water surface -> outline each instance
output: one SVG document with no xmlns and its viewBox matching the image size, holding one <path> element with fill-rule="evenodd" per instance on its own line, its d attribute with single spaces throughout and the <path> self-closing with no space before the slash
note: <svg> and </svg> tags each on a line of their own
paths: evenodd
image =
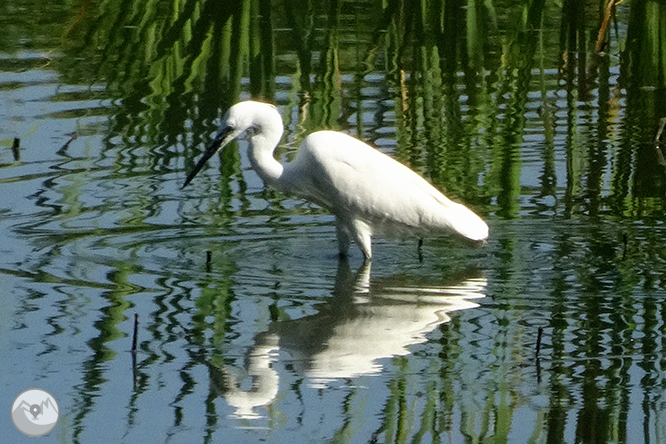
<svg viewBox="0 0 666 444">
<path fill-rule="evenodd" d="M 207 1 L 129 5 L 111 0 L 83 6 L 17 3 L 0 7 L 5 36 L 0 38 L 0 276 L 4 291 L 0 313 L 0 401 L 8 408 L 19 391 L 36 386 L 52 392 L 61 406 L 61 421 L 44 442 L 363 442 L 658 443 L 666 439 L 664 349 L 665 272 L 664 169 L 653 141 L 663 110 L 663 86 L 643 55 L 653 28 L 638 13 L 658 7 L 651 3 L 618 6 L 618 23 L 605 54 L 595 58 L 593 44 L 599 24 L 595 2 L 583 16 L 570 1 L 495 6 L 495 28 L 475 28 L 490 11 L 460 4 L 445 11 L 443 1 L 420 2 L 443 19 L 426 21 L 406 2 L 324 2 L 320 5 L 250 1 L 220 8 Z M 473 248 L 445 235 L 426 240 L 420 254 L 415 239 L 374 238 L 372 267 L 364 267 L 357 249 L 348 262 L 338 262 L 333 217 L 315 206 L 266 188 L 249 166 L 244 140 L 217 158 L 183 191 L 181 185 L 229 104 L 251 97 L 275 102 L 285 118 L 285 134 L 277 156 L 289 161 L 306 133 L 330 128 L 356 135 L 421 172 L 453 198 L 466 202 L 489 221 L 491 235 L 486 247 Z M 27 442 L 5 415 L 0 427 L 11 442 Z M 138 314 L 138 351 L 131 354 L 134 324 Z"/>
</svg>

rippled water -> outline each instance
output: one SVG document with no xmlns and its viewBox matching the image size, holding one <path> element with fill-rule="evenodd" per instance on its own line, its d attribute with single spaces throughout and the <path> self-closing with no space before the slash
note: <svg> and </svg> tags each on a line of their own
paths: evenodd
<svg viewBox="0 0 666 444">
<path fill-rule="evenodd" d="M 332 217 L 316 207 L 265 188 L 248 164 L 245 141 L 210 164 L 184 191 L 181 184 L 215 125 L 176 114 L 167 116 L 188 129 L 171 129 L 164 120 L 151 127 L 154 104 L 164 100 L 154 82 L 141 99 L 97 81 L 71 79 L 71 54 L 31 50 L 18 41 L 0 54 L 0 276 L 3 287 L 0 315 L 0 400 L 8 409 L 18 392 L 35 386 L 50 391 L 60 404 L 61 418 L 55 431 L 41 440 L 71 442 L 549 442 L 662 442 L 666 438 L 664 358 L 666 301 L 663 208 L 663 169 L 655 160 L 644 162 L 655 123 L 641 120 L 639 112 L 661 92 L 647 87 L 633 93 L 619 86 L 620 66 L 611 62 L 607 80 L 612 97 L 594 86 L 586 97 L 569 89 L 558 69 L 533 70 L 522 106 L 520 89 L 499 88 L 490 96 L 499 103 L 495 115 L 467 91 L 435 98 L 447 111 L 439 129 L 425 107 L 399 114 L 401 90 L 390 68 L 359 76 L 343 72 L 335 79 L 353 100 L 336 90 L 308 100 L 301 80 L 288 73 L 274 78 L 275 100 L 286 117 L 286 135 L 279 155 L 287 160 L 311 125 L 332 123 L 413 165 L 457 198 L 467 201 L 488 220 L 492 234 L 486 247 L 473 248 L 446 237 L 427 239 L 420 254 L 415 240 L 374 239 L 372 268 L 363 267 L 357 249 L 349 262 L 339 262 Z M 433 132 L 461 142 L 453 156 L 432 146 Z M 0 431 L 11 442 L 28 441 L 12 426 L 8 413 L 0 423 Z M 294 48 L 279 53 L 278 70 L 288 71 Z M 251 79 L 241 78 L 241 98 L 250 98 Z M 461 104 L 458 119 L 451 118 L 449 96 Z M 432 99 L 416 87 L 414 104 Z M 136 315 L 139 350 L 131 354 Z"/>
</svg>

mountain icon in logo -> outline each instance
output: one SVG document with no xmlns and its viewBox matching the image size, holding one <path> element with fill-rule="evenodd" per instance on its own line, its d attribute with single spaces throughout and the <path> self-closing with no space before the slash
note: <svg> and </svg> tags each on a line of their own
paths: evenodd
<svg viewBox="0 0 666 444">
<path fill-rule="evenodd" d="M 45 435 L 51 432 L 55 427 L 59 418 L 59 407 L 54 397 L 46 391 L 34 388 L 26 390 L 20 393 L 15 399 L 12 406 L 11 414 L 12 420 L 16 428 L 22 433 L 28 436 L 37 437 Z"/>
</svg>

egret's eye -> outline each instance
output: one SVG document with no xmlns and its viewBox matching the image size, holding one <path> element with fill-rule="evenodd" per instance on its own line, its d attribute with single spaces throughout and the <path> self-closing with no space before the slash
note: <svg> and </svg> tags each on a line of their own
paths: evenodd
<svg viewBox="0 0 666 444">
<path fill-rule="evenodd" d="M 252 126 L 250 126 L 246 131 L 246 137 L 251 137 L 260 132 L 260 130 L 258 126 L 254 125 Z"/>
</svg>

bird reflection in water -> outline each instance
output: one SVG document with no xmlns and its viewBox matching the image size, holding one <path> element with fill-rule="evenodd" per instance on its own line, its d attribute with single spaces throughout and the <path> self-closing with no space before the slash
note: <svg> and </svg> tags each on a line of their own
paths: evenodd
<svg viewBox="0 0 666 444">
<path fill-rule="evenodd" d="M 280 372 L 277 367 L 284 367 L 284 371 L 295 372 L 311 386 L 321 387 L 332 381 L 376 374 L 382 370 L 381 359 L 410 354 L 409 347 L 426 341 L 426 335 L 442 324 L 450 321 L 449 312 L 478 307 L 474 300 L 485 296 L 486 280 L 477 270 L 451 281 L 450 285 L 434 286 L 404 283 L 410 279 L 403 276 L 370 280 L 370 263 L 364 264 L 356 273 L 352 273 L 346 260 L 339 263 L 333 297 L 323 303 L 315 315 L 293 320 L 271 322 L 267 331 L 257 334 L 254 339 L 254 345 L 247 356 L 244 368 L 229 366 L 218 367 L 208 363 L 212 389 L 236 409 L 234 414 L 241 418 L 258 418 L 256 407 L 269 405 L 278 396 Z"/>
</svg>

